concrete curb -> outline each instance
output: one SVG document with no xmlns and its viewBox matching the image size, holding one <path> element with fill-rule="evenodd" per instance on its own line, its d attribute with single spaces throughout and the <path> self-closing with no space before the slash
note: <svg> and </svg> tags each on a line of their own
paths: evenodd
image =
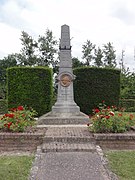
<svg viewBox="0 0 135 180">
<path fill-rule="evenodd" d="M 111 171 L 109 165 L 109 163 L 103 152 L 103 151 L 100 146 L 97 145 L 96 148 L 96 150 L 101 159 L 102 165 L 103 163 L 103 167 L 102 171 L 105 178 L 105 180 L 119 180 L 119 179 L 116 174 Z"/>
<path fill-rule="evenodd" d="M 32 167 L 30 171 L 30 174 L 28 180 L 36 180 L 36 177 L 39 169 L 39 165 L 41 160 L 41 155 L 42 153 L 41 146 L 38 146 L 37 149 L 35 156 L 35 159 L 32 165 Z"/>
</svg>

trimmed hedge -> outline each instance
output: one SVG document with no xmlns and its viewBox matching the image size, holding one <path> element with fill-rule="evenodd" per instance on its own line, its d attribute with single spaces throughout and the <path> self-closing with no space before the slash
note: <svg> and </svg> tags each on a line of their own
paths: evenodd
<svg viewBox="0 0 135 180">
<path fill-rule="evenodd" d="M 125 108 L 125 111 L 130 112 L 135 112 L 135 99 L 121 99 L 119 105 L 120 107 Z"/>
<path fill-rule="evenodd" d="M 12 67 L 7 69 L 7 92 L 8 108 L 11 108 L 16 107 L 20 105 L 31 107 L 37 111 L 39 116 L 50 111 L 51 110 L 52 102 L 52 93 L 53 95 L 52 86 L 52 71 L 50 68 L 46 67 Z"/>
<path fill-rule="evenodd" d="M 107 105 L 114 105 L 118 106 L 119 102 L 120 90 L 120 71 L 115 69 L 102 68 L 88 67 L 80 67 L 82 68 L 78 68 L 74 69 L 74 73 L 76 76 L 76 78 L 74 82 L 74 87 L 75 101 L 80 107 L 81 111 L 87 114 L 89 114 L 91 113 L 93 108 L 98 107 L 96 106 L 104 100 Z"/>
<path fill-rule="evenodd" d="M 0 99 L 0 114 L 4 114 L 7 113 L 7 108 L 8 110 L 7 105 L 7 101 L 4 99 Z"/>
</svg>

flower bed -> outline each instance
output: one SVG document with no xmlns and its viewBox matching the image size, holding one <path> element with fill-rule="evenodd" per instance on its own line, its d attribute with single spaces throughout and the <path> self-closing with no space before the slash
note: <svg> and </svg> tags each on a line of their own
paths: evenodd
<svg viewBox="0 0 135 180">
<path fill-rule="evenodd" d="M 28 108 L 21 106 L 16 107 L 18 108 L 13 108 L 8 111 L 9 112 L 0 117 L 0 151 L 35 151 L 37 148 L 37 146 L 42 144 L 44 135 L 46 130 L 45 128 L 36 128 L 36 122 L 34 117 L 37 113 L 32 108 Z"/>
<path fill-rule="evenodd" d="M 93 113 L 91 117 L 90 116 L 91 123 L 92 121 L 92 126 L 90 126 L 90 131 L 98 133 L 122 133 L 128 131 L 129 131 L 131 126 L 135 126 L 135 117 L 131 112 L 130 114 L 123 112 L 122 108 L 121 111 L 115 111 L 119 109 L 114 106 L 106 106 L 103 100 L 102 104 L 101 102 L 98 107 L 94 109 L 93 108 Z"/>
<path fill-rule="evenodd" d="M 114 107 L 116 106 L 106 106 L 104 100 L 103 102 L 99 104 L 99 106 L 94 109 L 93 108 L 93 113 L 91 117 L 90 115 L 90 120 L 92 124 L 87 124 L 90 131 L 93 135 L 97 146 L 98 145 L 102 147 L 101 148 L 105 150 L 112 149 L 118 150 L 135 149 L 135 114 L 133 113 L 127 113 L 122 110 L 124 109 L 120 109 L 122 111 L 118 111 L 118 108 Z"/>
<path fill-rule="evenodd" d="M 24 132 L 26 128 L 31 126 L 32 127 L 35 123 L 34 115 L 35 116 L 37 114 L 36 111 L 31 108 L 26 108 L 22 106 L 18 106 L 17 108 L 13 108 L 8 111 L 8 113 L 4 114 L 0 119 L 0 130 L 6 131 L 9 132 Z"/>
</svg>

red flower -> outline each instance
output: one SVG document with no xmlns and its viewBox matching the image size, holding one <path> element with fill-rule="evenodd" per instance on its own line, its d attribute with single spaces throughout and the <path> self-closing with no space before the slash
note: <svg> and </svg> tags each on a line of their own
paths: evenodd
<svg viewBox="0 0 135 180">
<path fill-rule="evenodd" d="M 9 117 L 9 114 L 5 114 L 5 117 Z"/>
<path fill-rule="evenodd" d="M 109 114 L 112 116 L 114 116 L 114 113 L 111 111 Z"/>
<path fill-rule="evenodd" d="M 109 119 L 111 117 L 109 116 L 105 116 L 106 119 Z"/>
<path fill-rule="evenodd" d="M 8 124 L 4 124 L 5 128 L 7 125 Z"/>
<path fill-rule="evenodd" d="M 102 103 L 105 103 L 105 100 L 102 100 Z"/>
<path fill-rule="evenodd" d="M 122 116 L 121 112 L 120 114 L 119 112 L 118 116 Z"/>
<path fill-rule="evenodd" d="M 17 110 L 22 111 L 24 110 L 23 106 L 19 106 L 18 105 Z"/>
<path fill-rule="evenodd" d="M 10 129 L 10 127 L 12 124 L 12 122 L 10 122 L 6 125 L 8 125 L 8 129 Z"/>
<path fill-rule="evenodd" d="M 14 114 L 9 114 L 9 117 L 12 118 L 14 117 Z"/>
<path fill-rule="evenodd" d="M 134 116 L 132 115 L 134 114 L 130 114 L 130 120 L 132 120 Z"/>
<path fill-rule="evenodd" d="M 94 110 L 95 113 L 97 113 L 101 111 L 97 108 L 95 109 Z"/>
<path fill-rule="evenodd" d="M 5 114 L 6 117 L 13 118 L 14 116 L 14 114 Z"/>
</svg>

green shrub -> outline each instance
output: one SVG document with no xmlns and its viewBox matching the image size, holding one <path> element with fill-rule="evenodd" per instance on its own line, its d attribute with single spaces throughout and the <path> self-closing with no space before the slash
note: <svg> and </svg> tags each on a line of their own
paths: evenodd
<svg viewBox="0 0 135 180">
<path fill-rule="evenodd" d="M 125 111 L 130 112 L 135 112 L 135 99 L 121 99 L 119 105 L 121 107 L 125 108 Z"/>
<path fill-rule="evenodd" d="M 74 73 L 76 76 L 74 83 L 75 102 L 80 106 L 81 111 L 87 114 L 89 114 L 91 113 L 93 108 L 103 100 L 108 104 L 106 105 L 113 105 L 111 104 L 118 106 L 119 102 L 120 88 L 120 71 L 115 69 L 95 68 L 85 67 L 81 67 L 83 68 L 78 68 L 74 69 Z"/>
<path fill-rule="evenodd" d="M 1 99 L 0 102 L 0 114 L 2 114 L 6 113 L 8 108 L 7 107 L 7 101 L 5 99 Z"/>
<path fill-rule="evenodd" d="M 31 108 L 32 109 L 26 109 L 28 108 L 21 106 L 16 107 L 18 108 L 13 108 L 5 114 L 0 118 L 0 129 L 4 131 L 22 132 L 24 132 L 26 128 L 31 126 L 35 125 L 35 121 L 34 116 L 37 115 L 36 111 Z"/>
<path fill-rule="evenodd" d="M 7 69 L 7 92 L 8 108 L 13 108 L 21 105 L 24 106 L 31 107 L 35 110 L 37 111 L 39 116 L 46 113 L 46 112 L 50 111 L 52 104 L 52 71 L 50 68 L 46 67 L 14 67 Z"/>
<path fill-rule="evenodd" d="M 92 120 L 92 126 L 90 128 L 93 132 L 100 133 L 121 133 L 129 130 L 131 126 L 134 126 L 135 124 L 135 116 L 132 114 L 126 114 L 123 112 L 117 112 L 115 111 L 116 107 L 112 106 L 111 107 L 107 106 L 103 103 L 100 103 L 98 108 L 95 108 L 93 111 L 93 115 L 90 119 L 91 122 Z"/>
</svg>

